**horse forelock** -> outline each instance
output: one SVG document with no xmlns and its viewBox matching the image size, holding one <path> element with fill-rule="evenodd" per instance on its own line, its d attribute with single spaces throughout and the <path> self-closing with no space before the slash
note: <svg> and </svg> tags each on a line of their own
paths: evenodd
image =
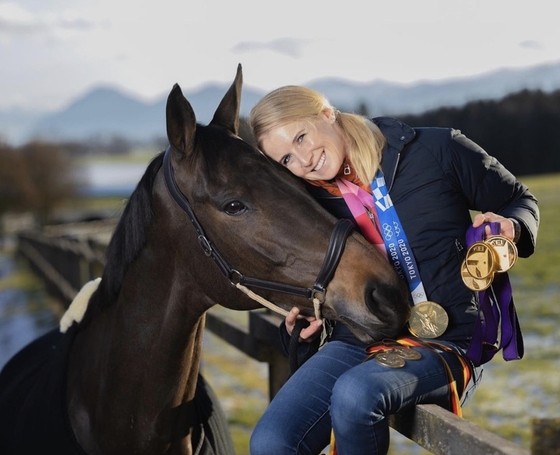
<svg viewBox="0 0 560 455">
<path fill-rule="evenodd" d="M 247 142 L 216 126 L 198 127 L 195 143 L 195 154 L 201 174 L 207 183 L 222 185 L 230 182 L 231 177 L 235 178 L 239 177 L 238 171 L 256 177 L 263 171 L 264 167 L 274 169 L 274 163 L 268 158 Z"/>
<path fill-rule="evenodd" d="M 220 188 L 232 182 L 231 177 L 236 177 L 240 157 L 246 153 L 242 150 L 248 145 L 222 128 L 215 126 L 202 126 L 198 125 L 194 145 L 193 153 L 188 157 L 190 170 L 189 174 L 193 178 L 188 186 L 192 189 L 193 203 L 199 197 L 213 192 L 210 188 Z"/>
<path fill-rule="evenodd" d="M 104 268 L 103 277 L 98 290 L 93 296 L 88 308 L 87 319 L 93 309 L 103 308 L 112 304 L 117 298 L 126 272 L 131 263 L 135 260 L 146 241 L 146 233 L 152 222 L 153 217 L 152 204 L 152 190 L 156 176 L 163 162 L 163 151 L 151 161 L 128 201 L 112 236 L 106 254 L 106 264 Z"/>
</svg>

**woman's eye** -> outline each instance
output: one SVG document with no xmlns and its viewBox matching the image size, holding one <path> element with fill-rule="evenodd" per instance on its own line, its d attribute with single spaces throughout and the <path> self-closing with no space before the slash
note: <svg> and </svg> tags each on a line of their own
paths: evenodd
<svg viewBox="0 0 560 455">
<path fill-rule="evenodd" d="M 229 215 L 237 215 L 245 211 L 246 207 L 242 202 L 238 201 L 232 201 L 228 203 L 227 203 L 224 209 L 225 212 Z"/>
<path fill-rule="evenodd" d="M 288 165 L 291 160 L 291 155 L 287 155 L 282 159 L 281 164 L 284 166 L 288 166 Z"/>
<path fill-rule="evenodd" d="M 301 143 L 303 140 L 305 136 L 305 134 L 300 134 L 302 135 L 298 136 L 297 141 L 299 143 Z"/>
</svg>

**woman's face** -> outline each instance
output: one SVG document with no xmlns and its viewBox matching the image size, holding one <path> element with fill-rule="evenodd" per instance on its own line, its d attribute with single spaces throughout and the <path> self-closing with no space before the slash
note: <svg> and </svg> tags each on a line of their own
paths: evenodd
<svg viewBox="0 0 560 455">
<path fill-rule="evenodd" d="M 261 148 L 264 153 L 287 168 L 295 175 L 310 180 L 329 180 L 334 178 L 339 171 L 346 156 L 346 147 L 341 128 L 329 112 L 325 110 L 323 114 L 313 118 L 294 121 L 272 129 L 261 138 Z"/>
</svg>

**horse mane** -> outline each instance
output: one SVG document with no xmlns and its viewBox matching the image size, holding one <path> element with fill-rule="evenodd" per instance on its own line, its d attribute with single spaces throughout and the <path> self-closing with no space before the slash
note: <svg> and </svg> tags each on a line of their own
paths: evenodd
<svg viewBox="0 0 560 455">
<path fill-rule="evenodd" d="M 152 159 L 128 201 L 112 236 L 106 252 L 106 262 L 101 282 L 98 289 L 92 297 L 83 323 L 87 323 L 88 317 L 94 309 L 99 310 L 111 305 L 117 299 L 126 272 L 131 263 L 135 260 L 145 243 L 147 230 L 153 221 L 152 200 L 152 188 L 157 174 L 162 165 L 164 152 L 161 152 Z"/>
</svg>

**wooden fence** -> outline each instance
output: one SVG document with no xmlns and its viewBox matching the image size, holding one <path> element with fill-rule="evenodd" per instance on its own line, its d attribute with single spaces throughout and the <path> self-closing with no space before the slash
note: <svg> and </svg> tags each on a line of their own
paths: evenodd
<svg viewBox="0 0 560 455">
<path fill-rule="evenodd" d="M 87 281 L 101 276 L 104 265 L 105 250 L 117 220 L 80 223 L 47 228 L 43 231 L 20 233 L 18 240 L 18 251 L 29 260 L 32 270 L 45 281 L 48 292 L 57 297 L 67 306 Z M 435 455 L 560 455 L 560 419 L 533 419 L 532 424 L 532 439 L 530 451 L 477 426 L 435 405 L 418 405 L 411 409 L 391 417 L 390 424 L 394 429 Z M 266 310 L 257 310 L 249 312 L 248 324 L 240 324 L 211 310 L 207 313 L 206 326 L 210 331 L 255 360 L 268 363 L 269 381 L 269 397 L 273 397 L 288 377 L 289 367 L 287 358 L 283 355 L 277 331 L 280 318 Z"/>
</svg>

